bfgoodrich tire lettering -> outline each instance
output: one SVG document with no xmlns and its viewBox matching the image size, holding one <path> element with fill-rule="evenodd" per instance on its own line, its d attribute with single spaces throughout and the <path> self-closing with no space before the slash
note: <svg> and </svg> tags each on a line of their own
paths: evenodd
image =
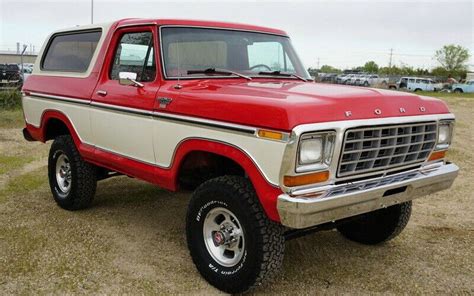
<svg viewBox="0 0 474 296">
<path fill-rule="evenodd" d="M 59 206 L 68 210 L 77 210 L 89 207 L 92 202 L 96 190 L 97 176 L 96 168 L 91 164 L 84 162 L 77 149 L 70 135 L 63 135 L 56 138 L 51 146 L 48 161 L 48 173 L 50 186 L 54 199 Z M 61 184 L 61 178 L 57 175 L 69 174 L 69 181 L 65 184 Z M 57 173 L 61 166 L 58 162 L 62 162 L 66 163 L 67 169 Z"/>
<path fill-rule="evenodd" d="M 410 201 L 382 209 L 357 216 L 354 219 L 342 224 L 337 227 L 338 231 L 348 239 L 364 244 L 372 245 L 387 241 L 399 235 L 406 226 L 411 215 L 412 202 Z"/>
<path fill-rule="evenodd" d="M 199 186 L 193 195 L 188 210 L 186 219 L 187 241 L 192 259 L 202 276 L 211 284 L 222 291 L 230 293 L 241 293 L 261 284 L 263 280 L 271 278 L 280 268 L 282 263 L 284 250 L 284 239 L 281 226 L 269 220 L 264 213 L 253 188 L 249 181 L 243 177 L 233 176 L 223 176 L 208 181 Z M 244 234 L 245 247 L 239 261 L 229 266 L 224 266 L 214 259 L 208 250 L 204 238 L 203 227 L 208 213 L 216 209 L 232 213 L 239 222 L 234 225 L 239 225 Z"/>
</svg>

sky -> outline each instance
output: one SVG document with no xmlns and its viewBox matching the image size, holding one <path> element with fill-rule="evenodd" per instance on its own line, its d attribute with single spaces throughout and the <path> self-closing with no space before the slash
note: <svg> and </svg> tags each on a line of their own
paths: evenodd
<svg viewBox="0 0 474 296">
<path fill-rule="evenodd" d="M 394 65 L 407 65 L 429 69 L 439 65 L 433 57 L 435 51 L 444 45 L 454 43 L 468 48 L 472 56 L 474 56 L 474 1 L 424 1 L 358 1 L 264 1 L 228 1 L 222 0 L 217 2 L 197 1 L 186 1 L 100 0 L 94 0 L 94 23 L 105 22 L 127 17 L 171 18 L 213 20 L 246 23 L 282 29 L 288 33 L 296 50 L 306 67 L 318 67 L 326 64 L 341 68 L 350 68 L 362 65 L 371 59 L 381 66 L 385 66 L 389 64 L 391 50 Z M 61 1 L 21 0 L 0 0 L 0 50 L 16 50 L 16 42 L 34 45 L 36 50 L 40 48 L 49 33 L 58 29 L 91 23 L 91 0 L 65 0 Z M 470 68 L 474 70 L 474 57 L 470 58 Z"/>
</svg>

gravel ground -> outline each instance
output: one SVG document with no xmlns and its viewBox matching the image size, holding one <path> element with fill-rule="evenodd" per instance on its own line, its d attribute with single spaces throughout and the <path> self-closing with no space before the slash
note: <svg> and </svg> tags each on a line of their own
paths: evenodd
<svg viewBox="0 0 474 296">
<path fill-rule="evenodd" d="M 49 145 L 23 142 L 19 129 L 9 123 L 0 127 L 0 290 L 2 294 L 151 294 L 159 293 L 192 294 L 220 294 L 205 282 L 196 271 L 188 254 L 185 242 L 184 216 L 190 193 L 170 193 L 143 182 L 125 177 L 118 177 L 100 182 L 93 208 L 78 212 L 67 212 L 56 206 L 49 191 L 46 174 L 46 158 Z M 452 189 L 415 201 L 411 220 L 404 232 L 394 240 L 379 246 L 365 246 L 346 240 L 335 231 L 321 232 L 288 242 L 282 271 L 275 281 L 259 288 L 253 293 L 292 294 L 340 294 L 376 294 L 380 293 L 401 294 L 474 294 L 474 153 L 471 142 L 474 138 L 474 99 L 449 97 L 445 99 L 457 117 L 455 142 L 448 156 L 463 169 Z"/>
</svg>

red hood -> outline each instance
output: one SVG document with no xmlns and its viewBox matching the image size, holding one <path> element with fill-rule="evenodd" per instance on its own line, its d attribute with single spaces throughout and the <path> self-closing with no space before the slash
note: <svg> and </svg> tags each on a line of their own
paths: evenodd
<svg viewBox="0 0 474 296">
<path fill-rule="evenodd" d="M 440 100 L 397 91 L 304 82 L 274 81 L 268 81 L 256 80 L 247 82 L 214 79 L 206 80 L 183 82 L 181 97 L 170 105 L 168 111 L 210 119 L 273 129 L 288 131 L 301 124 L 333 121 L 421 115 L 449 113 L 446 104 Z M 376 109 L 380 110 L 381 114 L 376 114 Z M 351 115 L 347 116 L 348 111 Z"/>
</svg>

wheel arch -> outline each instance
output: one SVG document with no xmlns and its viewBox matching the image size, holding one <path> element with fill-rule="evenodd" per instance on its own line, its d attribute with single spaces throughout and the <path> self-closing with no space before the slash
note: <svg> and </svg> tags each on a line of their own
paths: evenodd
<svg viewBox="0 0 474 296">
<path fill-rule="evenodd" d="M 70 119 L 63 112 L 56 110 L 45 110 L 41 116 L 40 135 L 40 141 L 45 142 L 51 140 L 60 135 L 68 134 L 71 135 L 77 148 L 82 143 Z"/>
<path fill-rule="evenodd" d="M 215 157 L 228 160 L 242 169 L 242 173 L 250 180 L 256 192 L 260 202 L 265 212 L 270 219 L 276 221 L 280 221 L 276 206 L 278 194 L 281 194 L 281 189 L 276 185 L 270 182 L 249 154 L 238 147 L 228 143 L 208 139 L 196 138 L 191 138 L 180 143 L 176 151 L 173 167 L 172 180 L 175 188 L 179 188 L 179 182 L 180 174 L 185 166 L 187 160 L 197 154 L 203 154 L 207 157 Z"/>
</svg>

